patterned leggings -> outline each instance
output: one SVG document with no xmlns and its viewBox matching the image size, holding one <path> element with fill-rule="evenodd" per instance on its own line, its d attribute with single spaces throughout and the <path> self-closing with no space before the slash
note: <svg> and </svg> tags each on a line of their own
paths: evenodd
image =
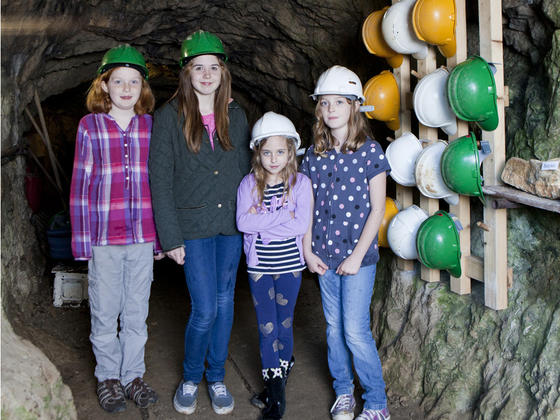
<svg viewBox="0 0 560 420">
<path fill-rule="evenodd" d="M 295 306 L 301 283 L 302 275 L 301 271 L 292 273 L 269 275 L 271 274 L 248 274 L 253 301 L 256 311 L 259 332 L 260 352 L 262 364 L 262 373 L 265 380 L 272 377 L 285 376 L 293 351 L 293 320 Z"/>
</svg>

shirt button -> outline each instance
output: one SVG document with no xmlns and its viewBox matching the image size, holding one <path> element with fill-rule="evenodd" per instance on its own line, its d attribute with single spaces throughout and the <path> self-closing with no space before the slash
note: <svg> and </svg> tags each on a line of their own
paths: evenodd
<svg viewBox="0 0 560 420">
<path fill-rule="evenodd" d="M 215 172 L 214 170 L 214 175 L 218 175 L 219 173 L 220 172 L 216 170 Z"/>
<path fill-rule="evenodd" d="M 129 180 L 129 177 L 124 178 L 127 180 Z"/>
<path fill-rule="evenodd" d="M 127 143 L 124 143 L 124 146 L 127 147 Z"/>
<path fill-rule="evenodd" d="M 125 154 L 125 158 L 128 158 L 128 154 Z"/>
<path fill-rule="evenodd" d="M 220 203 L 216 206 L 219 208 L 223 207 L 222 206 L 222 204 Z"/>
</svg>

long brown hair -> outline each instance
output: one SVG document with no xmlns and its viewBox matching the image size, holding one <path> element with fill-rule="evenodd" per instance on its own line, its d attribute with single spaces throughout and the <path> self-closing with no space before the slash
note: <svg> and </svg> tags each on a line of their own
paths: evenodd
<svg viewBox="0 0 560 420">
<path fill-rule="evenodd" d="M 364 117 L 359 110 L 359 103 L 355 100 L 346 99 L 351 106 L 351 109 L 348 124 L 348 131 L 347 138 L 341 148 L 341 153 L 347 153 L 349 150 L 354 152 L 362 146 L 365 142 L 370 133 Z M 324 122 L 321 111 L 320 96 L 315 109 L 316 122 L 313 127 L 314 153 L 317 155 L 325 156 L 327 151 L 333 150 L 337 141 L 332 134 L 330 129 Z"/>
<path fill-rule="evenodd" d="M 108 113 L 112 107 L 111 99 L 109 93 L 105 92 L 102 87 L 102 83 L 104 82 L 108 85 L 111 74 L 119 67 L 115 67 L 98 76 L 94 79 L 88 90 L 86 101 L 87 110 L 92 113 Z M 142 85 L 140 96 L 134 107 L 135 113 L 140 115 L 152 112 L 155 104 L 155 98 L 147 81 L 141 75 Z"/>
<path fill-rule="evenodd" d="M 295 142 L 290 138 L 282 136 L 286 141 L 288 152 L 288 160 L 287 164 L 283 169 L 281 173 L 282 181 L 284 184 L 284 191 L 283 196 L 288 197 L 292 188 L 295 186 L 297 175 L 297 170 L 298 166 L 296 158 L 296 151 Z M 265 145 L 269 138 L 265 138 L 258 143 L 255 147 L 252 158 L 252 167 L 256 183 L 255 188 L 257 193 L 259 204 L 262 204 L 264 197 L 264 192 L 266 185 L 266 170 L 264 169 L 260 155 L 261 148 Z"/>
<path fill-rule="evenodd" d="M 191 73 L 193 66 L 193 59 L 182 68 L 179 77 L 179 85 L 177 90 L 171 98 L 178 97 L 178 115 L 184 117 L 184 122 L 182 130 L 185 138 L 188 149 L 194 153 L 198 153 L 201 147 L 204 127 L 199 109 L 199 102 L 191 82 Z M 217 136 L 221 146 L 225 151 L 234 149 L 229 136 L 229 120 L 228 107 L 231 94 L 231 75 L 224 62 L 217 56 L 221 70 L 221 77 L 220 84 L 216 92 L 214 102 L 214 112 Z"/>
</svg>

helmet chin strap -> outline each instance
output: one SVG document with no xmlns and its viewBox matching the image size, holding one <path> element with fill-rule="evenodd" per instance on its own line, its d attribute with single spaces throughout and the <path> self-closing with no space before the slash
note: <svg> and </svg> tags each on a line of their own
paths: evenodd
<svg viewBox="0 0 560 420">
<path fill-rule="evenodd" d="M 360 112 L 370 112 L 374 111 L 375 107 L 372 105 L 361 105 L 359 109 Z"/>
</svg>

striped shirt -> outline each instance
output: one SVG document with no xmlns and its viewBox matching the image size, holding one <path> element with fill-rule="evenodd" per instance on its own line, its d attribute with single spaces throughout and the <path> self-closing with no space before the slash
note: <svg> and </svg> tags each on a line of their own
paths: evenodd
<svg viewBox="0 0 560 420">
<path fill-rule="evenodd" d="M 153 218 L 147 166 L 149 146 L 152 124 L 152 117 L 147 114 L 134 116 L 124 132 L 110 115 L 103 113 L 87 114 L 80 121 L 77 134 L 70 197 L 70 212 L 72 227 L 72 249 L 75 258 L 81 260 L 91 259 L 91 246 L 120 245 L 154 242 L 157 251 L 159 250 Z"/>
<path fill-rule="evenodd" d="M 248 273 L 257 274 L 280 274 L 301 271 L 306 267 L 300 261 L 300 257 L 295 236 L 280 240 L 274 240 L 264 243 L 259 235 L 256 241 L 256 250 L 259 263 L 254 267 L 248 267 Z M 282 199 L 285 184 L 281 183 L 276 185 L 265 188 L 263 196 L 263 206 L 270 210 L 271 199 L 276 195 L 277 199 Z"/>
</svg>

